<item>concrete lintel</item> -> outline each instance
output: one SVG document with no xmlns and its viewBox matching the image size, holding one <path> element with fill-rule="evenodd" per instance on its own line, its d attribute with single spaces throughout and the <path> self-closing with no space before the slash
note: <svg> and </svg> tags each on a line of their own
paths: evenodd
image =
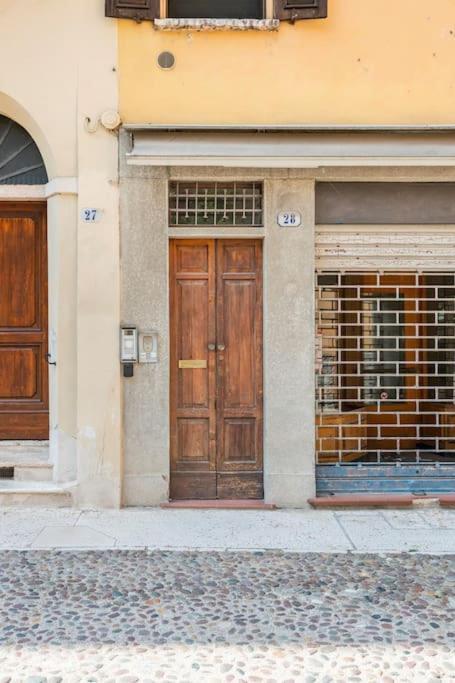
<svg viewBox="0 0 455 683">
<path fill-rule="evenodd" d="M 0 185 L 0 200 L 19 201 L 45 200 L 53 196 L 62 194 L 67 195 L 78 195 L 78 181 L 76 177 L 55 177 L 44 185 Z"/>
<path fill-rule="evenodd" d="M 0 185 L 0 200 L 11 201 L 25 201 L 44 200 L 46 197 L 45 191 L 46 185 Z"/>
</svg>

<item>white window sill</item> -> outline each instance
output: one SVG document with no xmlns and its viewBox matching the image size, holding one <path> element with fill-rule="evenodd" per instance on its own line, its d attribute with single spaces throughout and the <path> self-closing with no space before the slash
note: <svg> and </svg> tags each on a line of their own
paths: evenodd
<svg viewBox="0 0 455 683">
<path fill-rule="evenodd" d="M 255 19 L 206 19 L 202 18 L 196 19 L 168 19 L 155 19 L 154 24 L 156 29 L 167 31 L 180 30 L 206 31 L 223 30 L 235 30 L 244 31 L 248 30 L 269 31 L 273 31 L 278 29 L 280 22 L 276 19 L 265 19 L 261 20 Z"/>
</svg>

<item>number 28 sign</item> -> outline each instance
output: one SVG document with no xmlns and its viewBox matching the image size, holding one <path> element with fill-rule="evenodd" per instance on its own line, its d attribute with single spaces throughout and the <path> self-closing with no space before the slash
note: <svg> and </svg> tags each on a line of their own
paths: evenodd
<svg viewBox="0 0 455 683">
<path fill-rule="evenodd" d="M 279 227 L 299 227 L 301 224 L 301 215 L 299 212 L 291 211 L 283 211 L 278 214 L 277 220 Z"/>
</svg>

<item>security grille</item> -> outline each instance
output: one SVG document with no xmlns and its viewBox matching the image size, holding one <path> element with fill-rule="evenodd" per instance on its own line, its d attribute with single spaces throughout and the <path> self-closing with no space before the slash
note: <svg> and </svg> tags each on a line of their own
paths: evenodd
<svg viewBox="0 0 455 683">
<path fill-rule="evenodd" d="M 322 272 L 317 273 L 316 309 L 317 343 L 317 465 L 378 464 L 455 463 L 455 274 L 447 272 Z"/>
<path fill-rule="evenodd" d="M 258 182 L 231 182 L 227 183 L 209 182 L 171 182 L 169 188 L 169 216 L 170 226 L 176 227 L 183 226 L 241 226 L 258 227 L 263 225 L 263 184 Z"/>
</svg>

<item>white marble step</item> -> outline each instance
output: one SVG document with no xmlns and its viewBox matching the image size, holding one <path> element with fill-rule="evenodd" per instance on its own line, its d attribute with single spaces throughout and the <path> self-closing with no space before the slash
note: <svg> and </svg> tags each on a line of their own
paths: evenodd
<svg viewBox="0 0 455 683">
<path fill-rule="evenodd" d="M 49 442 L 35 441 L 20 442 L 16 441 L 2 441 L 0 444 L 0 468 L 14 468 L 14 479 L 18 481 L 51 481 L 53 474 L 53 467 L 49 460 Z"/>
<path fill-rule="evenodd" d="M 0 480 L 0 506 L 17 506 L 28 507 L 32 506 L 51 507 L 71 507 L 72 503 L 71 493 L 66 489 L 53 482 L 5 480 Z"/>
</svg>

